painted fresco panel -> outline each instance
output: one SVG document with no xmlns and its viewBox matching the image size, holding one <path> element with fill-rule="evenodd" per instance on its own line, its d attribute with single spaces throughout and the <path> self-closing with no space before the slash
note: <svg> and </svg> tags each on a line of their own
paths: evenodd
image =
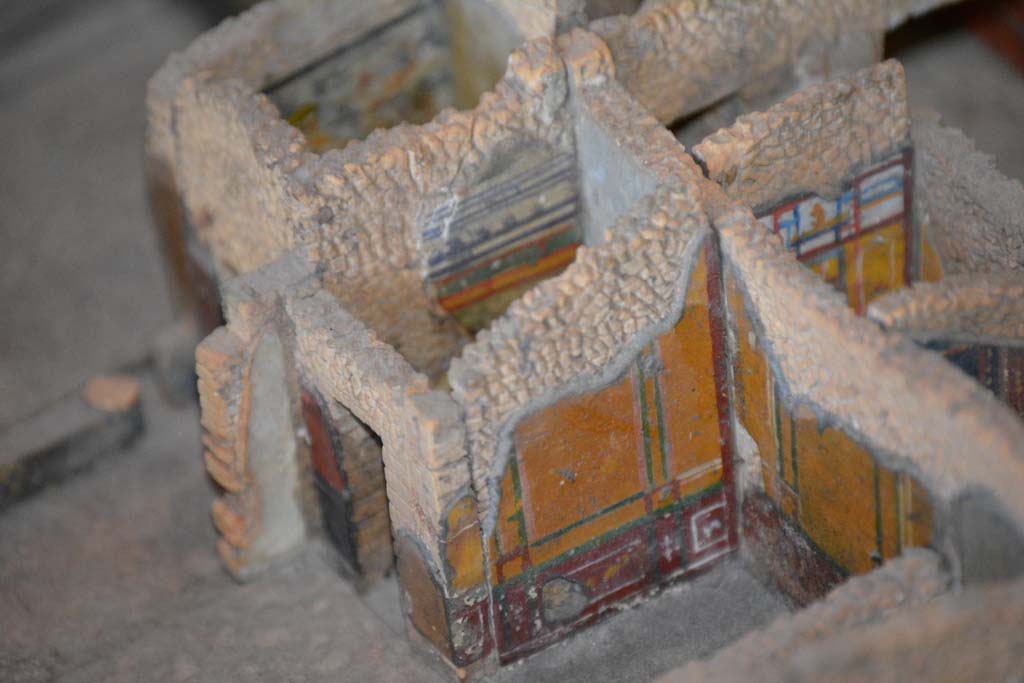
<svg viewBox="0 0 1024 683">
<path fill-rule="evenodd" d="M 847 284 L 846 291 L 853 300 L 855 310 L 862 312 L 866 310 L 868 305 L 883 294 L 897 290 L 909 284 L 905 278 L 905 266 L 908 257 L 904 235 L 904 226 L 899 223 L 891 223 L 879 228 L 856 243 L 845 247 L 848 255 L 848 261 L 854 265 L 847 270 Z"/>
<path fill-rule="evenodd" d="M 847 574 L 868 572 L 883 561 L 899 554 L 905 547 L 926 545 L 931 542 L 932 516 L 930 501 L 924 489 L 908 475 L 878 465 L 871 453 L 841 431 L 821 423 L 807 406 L 788 408 L 749 318 L 743 296 L 730 272 L 726 279 L 727 296 L 737 344 L 734 365 L 737 428 L 742 428 L 751 436 L 760 458 L 765 504 L 772 506 L 774 513 L 757 506 L 758 512 L 747 517 L 747 524 L 787 524 L 786 532 L 744 530 L 749 539 L 782 539 L 798 533 L 803 542 L 784 541 L 791 547 L 769 550 L 778 557 L 796 551 L 817 556 L 793 558 L 775 563 L 784 572 L 786 567 L 818 572 L 820 581 L 810 577 L 807 583 L 825 590 Z M 790 585 L 780 576 L 780 586 Z M 801 594 L 800 601 L 814 597 Z"/>
<path fill-rule="evenodd" d="M 911 278 L 921 278 L 924 270 L 929 278 L 935 279 L 940 268 L 934 258 L 934 252 L 916 232 L 911 213 L 912 153 L 908 150 L 868 169 L 848 182 L 836 198 L 809 195 L 786 201 L 758 214 L 758 219 L 765 228 L 777 234 L 798 259 L 847 296 L 849 305 L 861 315 L 877 296 L 905 286 Z M 915 245 L 929 257 L 924 259 L 915 252 Z"/>
<path fill-rule="evenodd" d="M 694 494 L 720 481 L 722 461 L 718 456 L 721 446 L 712 346 L 707 287 L 694 286 L 689 288 L 684 312 L 678 324 L 658 340 L 657 347 L 662 369 L 657 378 L 655 399 L 660 407 L 666 437 L 660 448 L 662 454 L 660 475 L 667 481 L 677 481 L 682 496 Z M 693 283 L 707 282 L 707 269 L 703 259 L 698 259 L 691 276 Z"/>
<path fill-rule="evenodd" d="M 745 430 L 752 440 L 760 457 L 763 469 L 767 472 L 775 471 L 778 466 L 775 457 L 779 449 L 775 447 L 774 417 L 775 413 L 773 384 L 770 377 L 767 359 L 760 349 L 756 333 L 745 312 L 745 303 L 738 287 L 727 271 L 726 278 L 726 295 L 731 318 L 735 327 L 735 349 L 733 362 L 736 427 Z M 774 479 L 764 475 L 764 486 L 770 496 L 775 496 Z"/>
<path fill-rule="evenodd" d="M 638 424 L 632 408 L 634 391 L 631 378 L 627 377 L 617 385 L 596 393 L 560 402 L 547 410 L 541 419 L 527 420 L 517 429 L 515 439 L 522 480 L 522 493 L 529 542 L 535 543 L 567 527 L 575 525 L 644 491 L 643 472 L 637 465 L 636 443 L 638 438 Z"/>
<path fill-rule="evenodd" d="M 491 542 L 498 647 L 505 662 L 539 648 L 599 618 L 608 604 L 709 566 L 735 548 L 735 517 L 727 481 L 731 461 L 724 459 L 720 392 L 726 386 L 714 358 L 715 326 L 724 324 L 708 304 L 719 296 L 715 272 L 709 274 L 703 252 L 691 275 L 684 312 L 674 327 L 645 347 L 621 379 L 601 390 L 563 400 L 523 420 L 513 434 L 514 451 L 502 483 L 496 532 Z"/>
<path fill-rule="evenodd" d="M 833 561 L 849 573 L 866 573 L 882 562 L 883 536 L 891 536 L 896 527 L 894 523 L 882 526 L 881 474 L 893 475 L 875 464 L 870 454 L 842 433 L 830 428 L 820 430 L 812 417 L 797 420 L 795 458 L 800 476 L 798 517 L 802 528 Z"/>
<path fill-rule="evenodd" d="M 527 542 L 524 515 L 523 517 L 517 459 L 511 458 L 501 484 L 499 505 L 494 539 L 497 546 L 491 556 L 512 557 L 525 551 Z"/>
<path fill-rule="evenodd" d="M 484 579 L 483 570 L 483 549 L 475 497 L 467 495 L 460 499 L 450 510 L 445 520 L 445 557 L 451 579 L 452 588 L 457 592 L 462 592 L 482 584 Z"/>
<path fill-rule="evenodd" d="M 482 329 L 505 310 L 508 305 L 540 281 L 561 272 L 575 257 L 576 249 L 582 241 L 582 231 L 578 222 L 578 189 L 575 157 L 527 144 L 507 167 L 489 172 L 467 195 L 450 197 L 431 212 L 420 232 L 421 251 L 426 255 L 426 279 L 436 290 L 440 305 L 454 316 L 471 334 Z"/>
<path fill-rule="evenodd" d="M 265 92 L 291 123 L 303 132 L 311 149 L 316 152 L 342 147 L 349 141 L 364 138 L 375 129 L 392 127 L 401 123 L 422 124 L 428 122 L 441 110 L 453 104 L 454 94 L 443 14 L 436 8 L 422 6 L 376 29 L 373 39 L 358 41 L 341 49 L 279 83 L 270 86 Z"/>
<path fill-rule="evenodd" d="M 363 587 L 392 568 L 391 534 L 380 449 L 372 434 L 353 418 L 348 422 L 332 414 L 327 404 L 315 391 L 303 389 L 302 394 L 303 416 L 309 439 L 311 473 L 326 534 L 344 560 L 348 568 L 361 577 Z"/>
<path fill-rule="evenodd" d="M 1024 417 L 1024 342 L 988 343 L 936 340 L 925 344 L 926 347 L 939 352 L 952 363 L 984 386 L 1004 402 L 1019 415 Z"/>
<path fill-rule="evenodd" d="M 687 568 L 694 570 L 709 564 L 731 550 L 731 545 L 729 529 L 730 521 L 727 498 L 724 490 L 719 489 L 707 496 L 697 505 L 685 508 L 682 514 L 682 530 L 685 536 L 685 547 L 687 551 Z"/>
<path fill-rule="evenodd" d="M 310 441 L 310 450 L 313 478 L 325 530 L 329 539 L 337 551 L 354 570 L 359 567 L 358 549 L 353 535 L 354 527 L 353 512 L 349 503 L 351 495 L 340 461 L 340 446 L 329 425 L 319 401 L 309 391 L 302 391 L 303 415 Z"/>
<path fill-rule="evenodd" d="M 529 552 L 530 561 L 534 566 L 555 561 L 598 539 L 606 539 L 619 530 L 645 518 L 647 511 L 647 502 L 641 493 L 576 525 L 569 526 L 531 546 Z"/>
<path fill-rule="evenodd" d="M 496 587 L 493 605 L 499 651 L 502 662 L 508 662 L 551 644 L 605 616 L 610 605 L 633 597 L 655 585 L 703 570 L 733 550 L 734 546 L 720 525 L 729 518 L 725 513 L 726 497 L 720 486 L 701 498 L 689 502 L 670 512 L 653 518 L 644 516 L 638 523 L 616 531 L 608 537 L 583 546 L 573 553 L 557 559 Z"/>
</svg>

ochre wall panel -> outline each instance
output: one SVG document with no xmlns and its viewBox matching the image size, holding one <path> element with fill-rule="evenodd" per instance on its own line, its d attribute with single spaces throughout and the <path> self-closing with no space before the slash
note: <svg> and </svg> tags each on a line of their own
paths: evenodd
<svg viewBox="0 0 1024 683">
<path fill-rule="evenodd" d="M 638 426 L 633 410 L 634 392 L 632 378 L 627 376 L 616 385 L 595 393 L 561 401 L 522 423 L 516 431 L 515 442 L 521 470 L 524 506 L 529 540 L 534 543 L 569 526 L 579 523 L 591 516 L 643 490 L 645 483 L 637 466 L 636 449 Z"/>
</svg>

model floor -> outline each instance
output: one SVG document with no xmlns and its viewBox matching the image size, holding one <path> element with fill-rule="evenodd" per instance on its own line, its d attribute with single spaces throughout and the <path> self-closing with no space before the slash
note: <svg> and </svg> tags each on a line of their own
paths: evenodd
<svg viewBox="0 0 1024 683">
<path fill-rule="evenodd" d="M 218 565 L 208 514 L 210 489 L 195 454 L 198 442 L 195 410 L 165 408 L 154 391 L 146 391 L 147 435 L 135 448 L 105 462 L 101 468 L 0 515 L 0 634 L 0 681 L 442 681 L 405 645 L 395 582 L 387 581 L 369 596 L 359 597 L 331 567 L 328 548 L 318 546 L 256 583 L 240 587 Z M 785 610 L 784 605 L 735 562 L 637 607 L 501 673 L 499 681 L 645 681 L 690 659 L 706 655 Z"/>
</svg>

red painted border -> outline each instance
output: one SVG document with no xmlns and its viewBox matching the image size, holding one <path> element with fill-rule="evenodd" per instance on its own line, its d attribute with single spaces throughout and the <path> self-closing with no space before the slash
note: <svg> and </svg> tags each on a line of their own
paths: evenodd
<svg viewBox="0 0 1024 683">
<path fill-rule="evenodd" d="M 861 238 L 878 231 L 884 228 L 892 226 L 898 223 L 902 223 L 906 232 L 907 228 L 906 213 L 904 212 L 892 216 L 864 229 L 858 229 L 852 234 L 837 242 L 819 247 L 798 256 L 794 254 L 799 262 L 803 263 L 816 257 L 833 250 L 851 243 L 855 243 Z M 860 210 L 858 205 L 856 212 L 858 216 L 856 221 L 860 220 Z"/>
<path fill-rule="evenodd" d="M 987 11 L 970 16 L 968 12 L 968 22 L 973 31 L 1004 59 L 1024 74 L 1024 42 L 1020 33 L 1020 27 L 1024 25 L 1024 0 L 1009 0 L 1001 3 L 994 3 L 996 6 Z"/>
<path fill-rule="evenodd" d="M 738 543 L 738 534 L 733 454 L 733 442 L 728 373 L 728 349 L 726 341 L 726 323 L 723 278 L 720 248 L 716 238 L 709 236 L 706 240 L 704 249 L 707 274 L 709 321 L 712 349 L 716 398 L 721 444 L 722 482 L 726 500 L 727 520 L 729 528 L 729 546 L 736 547 Z"/>
<path fill-rule="evenodd" d="M 903 217 L 905 248 L 904 259 L 904 286 L 909 286 L 920 276 L 919 269 L 915 267 L 915 260 L 918 256 L 919 244 L 916 237 L 919 233 L 916 229 L 914 223 L 913 200 L 914 166 L 914 150 L 910 148 L 904 151 L 903 160 L 904 164 L 903 179 L 904 203 Z"/>
</svg>

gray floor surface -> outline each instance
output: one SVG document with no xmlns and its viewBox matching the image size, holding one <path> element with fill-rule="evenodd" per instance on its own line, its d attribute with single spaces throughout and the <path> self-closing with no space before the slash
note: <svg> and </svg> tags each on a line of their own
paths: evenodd
<svg viewBox="0 0 1024 683">
<path fill-rule="evenodd" d="M 164 407 L 155 392 L 146 388 L 148 431 L 137 447 L 105 462 L 96 470 L 0 514 L 0 682 L 77 682 L 365 681 L 441 683 L 444 679 L 411 652 L 403 636 L 396 585 L 388 580 L 367 597 L 359 597 L 332 569 L 325 548 L 314 546 L 289 565 L 252 584 L 239 586 L 224 573 L 216 557 L 208 511 L 212 493 L 199 460 L 196 410 Z M 574 639 L 503 671 L 496 680 L 506 683 L 644 681 L 696 657 L 705 656 L 786 610 L 780 601 L 734 561 L 662 595 L 657 601 L 621 613 Z"/>
<path fill-rule="evenodd" d="M 211 494 L 200 463 L 195 409 L 171 409 L 147 388 L 148 433 L 140 444 L 94 471 L 0 516 L 0 681 L 439 681 L 396 636 L 401 626 L 392 582 L 363 600 L 335 575 L 319 549 L 255 585 L 237 586 L 218 567 L 207 510 Z M 141 178 L 145 82 L 171 50 L 182 47 L 208 25 L 208 16 L 181 0 L 46 0 L 40 6 L 66 8 L 20 35 L 5 25 L 0 53 L 0 394 L 0 429 L 73 391 L 90 375 L 137 361 L 149 354 L 153 338 L 172 321 Z M 651 605 L 628 611 L 499 675 L 501 681 L 644 681 L 663 670 L 708 653 L 781 612 L 784 608 L 735 563 L 672 591 Z M 968 32 L 954 31 L 896 53 L 907 68 L 912 106 L 938 109 L 948 124 L 963 128 L 1011 177 L 1024 177 L 1024 136 L 1019 133 L 1024 104 L 1024 80 Z"/>
<path fill-rule="evenodd" d="M 179 3 L 162 0 L 81 0 L 84 4 L 0 53 L 0 296 L 0 427 L 33 412 L 79 386 L 89 376 L 145 357 L 155 336 L 171 319 L 164 275 L 152 229 L 142 181 L 145 83 L 170 51 L 184 47 L 205 25 L 205 19 Z"/>
</svg>

